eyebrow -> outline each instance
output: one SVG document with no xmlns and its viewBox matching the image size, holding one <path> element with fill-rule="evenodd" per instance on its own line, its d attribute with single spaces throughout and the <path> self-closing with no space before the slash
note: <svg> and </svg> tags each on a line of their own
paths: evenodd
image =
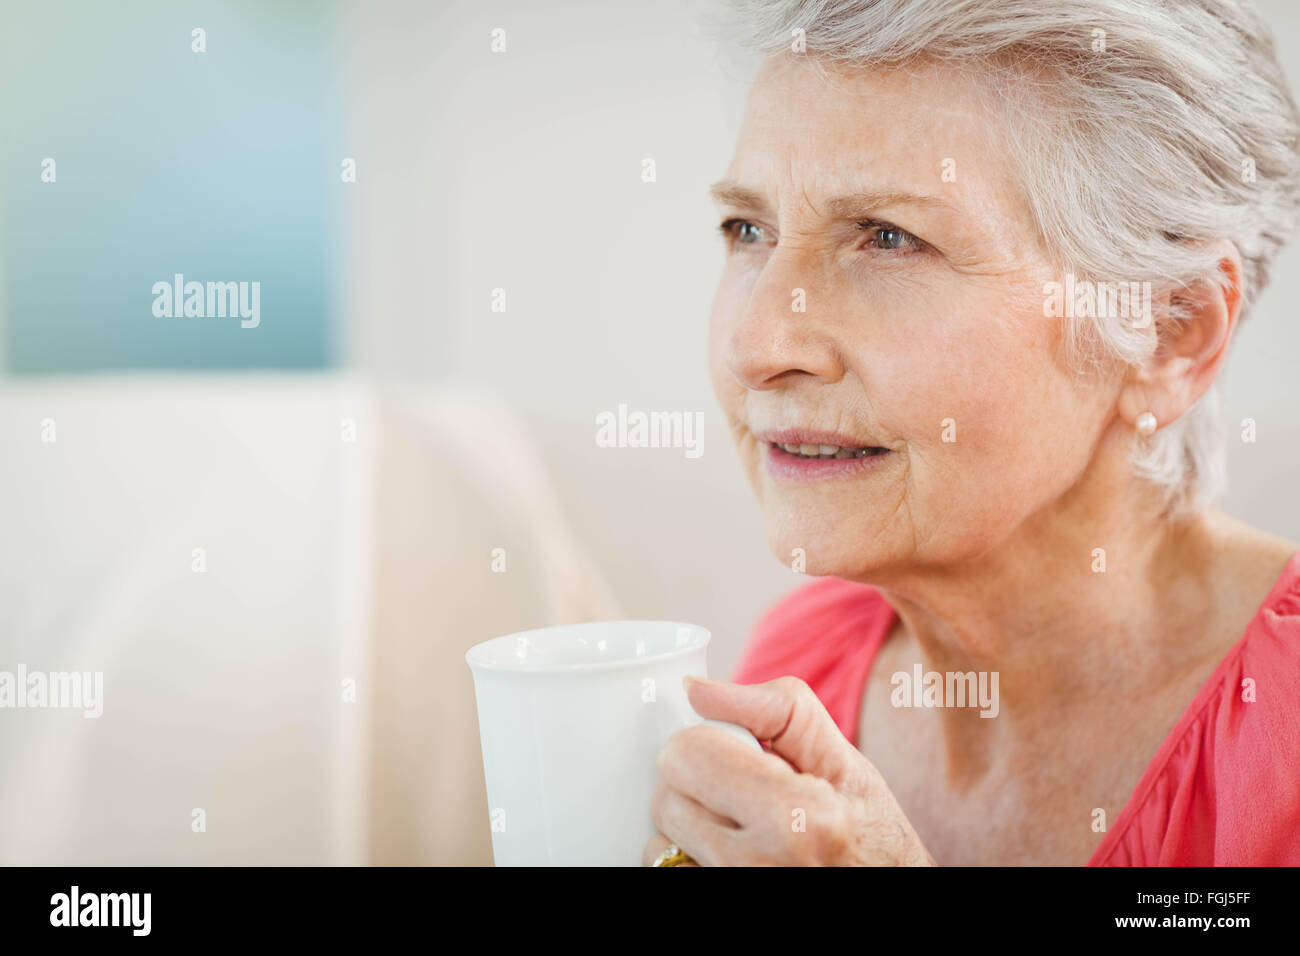
<svg viewBox="0 0 1300 956">
<path fill-rule="evenodd" d="M 830 199 L 824 205 L 831 215 L 843 219 L 869 218 L 870 214 L 882 207 L 907 204 L 933 208 L 953 209 L 952 205 L 939 197 L 902 191 L 890 190 L 858 193 Z M 762 211 L 768 209 L 768 203 L 761 192 L 731 181 L 723 180 L 710 187 L 710 196 L 719 204 Z"/>
</svg>

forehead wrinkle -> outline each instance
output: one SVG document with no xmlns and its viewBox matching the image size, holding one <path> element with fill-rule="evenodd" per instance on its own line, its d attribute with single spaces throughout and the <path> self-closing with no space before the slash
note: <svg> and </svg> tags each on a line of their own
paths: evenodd
<svg viewBox="0 0 1300 956">
<path fill-rule="evenodd" d="M 807 189 L 806 181 L 800 183 L 800 195 L 815 218 L 821 215 L 818 210 L 816 204 L 808 194 Z M 793 181 L 793 160 L 791 160 L 791 181 Z"/>
<path fill-rule="evenodd" d="M 846 220 L 861 219 L 869 215 L 873 210 L 888 206 L 913 205 L 929 208 L 954 210 L 954 206 L 944 198 L 904 190 L 884 189 L 868 189 L 831 198 L 824 203 L 827 215 Z M 711 187 L 710 192 L 716 202 L 742 207 L 767 210 L 770 204 L 761 190 L 724 180 Z M 799 193 L 808 208 L 818 215 L 823 215 L 815 200 L 809 195 L 807 181 L 800 182 Z"/>
<path fill-rule="evenodd" d="M 901 190 L 883 190 L 852 194 L 833 198 L 825 204 L 832 215 L 845 219 L 861 218 L 876 208 L 900 205 L 914 205 L 929 208 L 953 209 L 952 204 L 941 198 L 923 194 L 916 194 Z"/>
</svg>

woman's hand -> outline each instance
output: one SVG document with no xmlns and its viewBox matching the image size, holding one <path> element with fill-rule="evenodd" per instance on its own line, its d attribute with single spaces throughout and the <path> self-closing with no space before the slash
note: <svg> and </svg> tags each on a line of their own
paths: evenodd
<svg viewBox="0 0 1300 956">
<path fill-rule="evenodd" d="M 809 687 L 798 678 L 788 677 L 750 686 L 687 678 L 687 693 L 693 707 L 702 717 L 733 722 L 748 728 L 760 741 L 769 741 L 770 750 L 760 753 L 720 728 L 702 724 L 672 735 L 659 756 L 660 782 L 652 801 L 652 817 L 660 832 L 647 844 L 642 862 L 649 866 L 672 842 L 702 865 L 860 865 L 865 866 L 936 865 L 909 823 L 877 769 L 845 738 Z"/>
</svg>

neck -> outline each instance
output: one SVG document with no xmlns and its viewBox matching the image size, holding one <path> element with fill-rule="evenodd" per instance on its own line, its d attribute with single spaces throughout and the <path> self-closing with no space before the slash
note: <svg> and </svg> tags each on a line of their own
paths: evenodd
<svg viewBox="0 0 1300 956">
<path fill-rule="evenodd" d="M 1213 561 L 1217 524 L 1213 513 L 1175 521 L 1161 517 L 1148 491 L 1134 481 L 1089 495 L 1068 496 L 1023 523 L 1010 538 L 975 558 L 939 567 L 911 568 L 871 580 L 898 613 L 904 639 L 896 661 L 919 662 L 926 673 L 958 673 L 997 673 L 997 719 L 981 719 L 979 707 L 936 709 L 951 777 L 979 778 L 994 765 L 1054 737 L 1045 730 L 1066 720 L 1085 720 L 1109 702 L 1143 700 L 1205 656 L 1214 608 Z"/>
</svg>

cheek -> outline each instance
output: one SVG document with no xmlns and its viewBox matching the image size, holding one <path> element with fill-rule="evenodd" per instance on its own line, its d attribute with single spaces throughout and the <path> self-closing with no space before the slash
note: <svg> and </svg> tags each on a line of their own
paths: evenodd
<svg viewBox="0 0 1300 956">
<path fill-rule="evenodd" d="M 721 302 L 716 298 L 708 327 L 707 354 L 709 373 L 713 389 L 724 410 L 728 409 L 727 395 L 733 394 L 738 384 L 726 368 L 724 344 L 727 318 L 719 312 Z"/>
<path fill-rule="evenodd" d="M 708 329 L 707 357 L 711 384 L 716 399 L 725 417 L 729 433 L 736 439 L 736 423 L 744 418 L 747 390 L 731 372 L 728 365 L 727 344 L 731 329 L 739 314 L 736 310 L 744 307 L 743 301 L 735 286 L 725 275 L 714 297 Z M 758 481 L 759 447 L 748 435 L 747 429 L 735 443 L 741 464 L 756 492 L 761 493 Z"/>
<path fill-rule="evenodd" d="M 1086 394 L 1072 375 L 1054 363 L 1055 337 L 1050 326 L 1033 327 L 1034 317 L 1014 318 L 1019 327 L 985 326 L 983 333 L 970 329 L 936 344 L 925 360 L 914 360 L 904 368 L 909 384 L 893 382 L 894 393 L 910 396 L 900 431 L 907 441 L 913 494 L 936 505 L 930 513 L 964 514 L 966 523 L 1011 523 L 1066 489 L 1086 467 L 1098 418 L 1097 393 Z"/>
<path fill-rule="evenodd" d="M 710 378 L 715 396 L 731 424 L 742 411 L 746 390 L 731 372 L 728 363 L 728 343 L 735 325 L 741 318 L 747 302 L 747 296 L 729 264 L 724 271 L 713 300 L 708 327 L 707 353 Z"/>
</svg>

